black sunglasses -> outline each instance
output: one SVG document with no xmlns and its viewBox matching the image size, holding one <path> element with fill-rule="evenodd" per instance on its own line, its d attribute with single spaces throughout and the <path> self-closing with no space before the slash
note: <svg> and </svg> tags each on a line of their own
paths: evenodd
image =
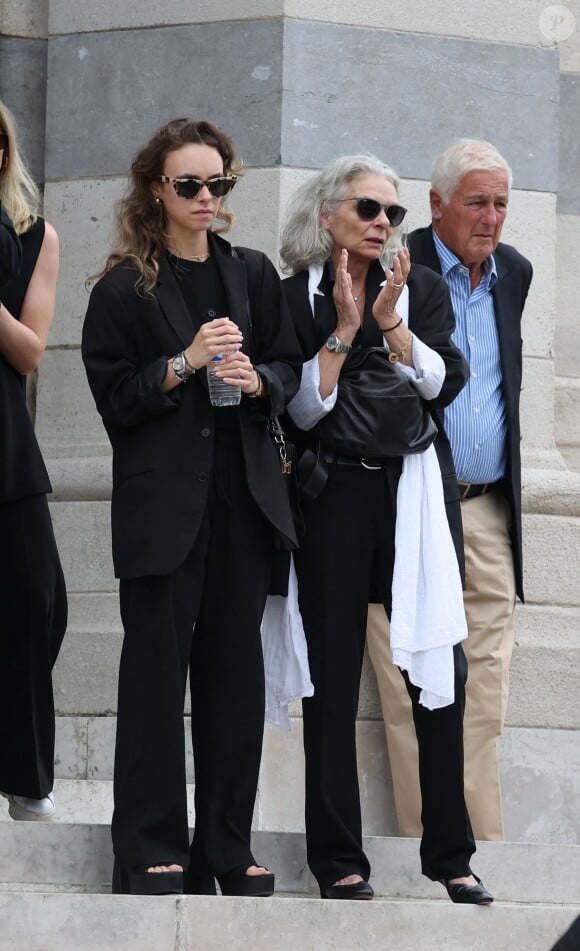
<svg viewBox="0 0 580 951">
<path fill-rule="evenodd" d="M 390 225 L 395 228 L 400 225 L 404 219 L 407 209 L 397 204 L 388 205 L 367 197 L 353 198 L 355 197 L 338 200 L 339 202 L 350 201 L 356 201 L 356 211 L 359 218 L 364 221 L 372 221 L 384 210 Z"/>
<path fill-rule="evenodd" d="M 0 149 L 4 149 L 5 151 L 8 147 L 9 143 L 9 138 L 8 134 L 4 132 L 0 132 Z"/>
<path fill-rule="evenodd" d="M 178 196 L 187 199 L 194 199 L 205 185 L 213 197 L 223 197 L 230 192 L 238 180 L 238 176 L 234 175 L 218 176 L 205 181 L 192 177 L 174 179 L 164 175 L 158 179 L 163 183 L 167 183 L 172 184 Z"/>
</svg>

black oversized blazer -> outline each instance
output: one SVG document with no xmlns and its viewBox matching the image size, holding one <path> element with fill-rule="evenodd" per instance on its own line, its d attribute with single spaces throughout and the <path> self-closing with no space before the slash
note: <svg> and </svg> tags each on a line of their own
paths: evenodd
<svg viewBox="0 0 580 951">
<path fill-rule="evenodd" d="M 532 276 L 532 267 L 529 261 L 511 246 L 500 243 L 494 253 L 498 277 L 492 293 L 500 347 L 503 393 L 505 402 L 507 427 L 506 466 L 507 497 L 511 512 L 510 532 L 517 593 L 520 599 L 524 601 L 523 586 L 522 543 L 520 427 L 519 407 L 522 378 L 522 352 L 521 319 Z M 414 231 L 410 236 L 409 242 L 412 260 L 422 264 L 441 274 L 441 265 L 433 239 L 432 226 Z"/>
<path fill-rule="evenodd" d="M 462 574 L 464 566 L 462 530 L 458 486 L 450 446 L 443 427 L 443 410 L 457 395 L 466 383 L 468 368 L 463 356 L 450 340 L 455 324 L 449 292 L 444 280 L 420 264 L 412 267 L 407 281 L 409 292 L 409 328 L 427 345 L 440 354 L 445 364 L 446 376 L 439 396 L 427 404 L 439 430 L 435 443 L 442 475 L 447 515 Z M 336 328 L 336 310 L 331 296 L 314 295 L 314 318 L 308 297 L 308 272 L 302 271 L 283 281 L 284 292 L 301 346 L 304 360 L 309 360 L 317 353 L 329 334 L 334 333 Z M 375 301 L 384 280 L 384 272 L 378 262 L 374 262 L 369 270 L 366 287 L 366 301 Z M 373 345 L 383 346 L 383 337 L 377 325 Z M 308 434 L 302 434 L 304 444 L 308 445 Z"/>
<path fill-rule="evenodd" d="M 82 352 L 89 383 L 113 449 L 112 537 L 115 573 L 122 578 L 169 574 L 181 564 L 194 543 L 206 507 L 211 467 L 215 412 L 200 379 L 181 385 L 165 395 L 160 388 L 166 373 L 167 359 L 188 346 L 194 337 L 191 319 L 169 263 L 162 257 L 153 297 L 142 296 L 134 289 L 138 273 L 130 266 L 118 265 L 105 274 L 93 288 L 83 328 Z M 259 507 L 288 548 L 295 547 L 296 539 L 279 459 L 267 429 L 268 416 L 280 414 L 299 386 L 301 355 L 282 296 L 280 280 L 271 262 L 261 252 L 231 246 L 219 237 L 210 234 L 210 245 L 224 284 L 230 316 L 244 335 L 243 348 L 268 384 L 268 398 L 255 400 L 243 396 L 238 413 L 249 489 Z"/>
</svg>

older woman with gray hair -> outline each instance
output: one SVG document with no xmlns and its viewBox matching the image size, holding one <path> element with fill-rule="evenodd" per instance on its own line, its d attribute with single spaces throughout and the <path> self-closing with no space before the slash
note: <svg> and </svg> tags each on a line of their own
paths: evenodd
<svg viewBox="0 0 580 951">
<path fill-rule="evenodd" d="M 464 386 L 467 366 L 450 339 L 455 324 L 445 281 L 426 268 L 412 265 L 397 236 L 406 212 L 399 202 L 397 173 L 371 154 L 339 158 L 308 179 L 291 200 L 282 233 L 281 258 L 289 277 L 283 285 L 305 360 L 300 390 L 289 405 L 289 427 L 299 450 L 304 487 L 305 539 L 293 558 L 298 579 L 299 605 L 307 640 L 314 696 L 303 700 L 308 863 L 319 884 L 321 897 L 332 899 L 372 899 L 369 862 L 363 851 L 355 731 L 368 602 L 381 602 L 400 635 L 395 655 L 411 698 L 419 744 L 424 830 L 421 847 L 422 873 L 444 884 L 453 901 L 483 904 L 494 900 L 469 868 L 475 845 L 463 795 L 462 723 L 466 666 L 460 641 L 465 635 L 459 565 L 444 511 L 442 479 L 455 477 L 441 421 L 442 410 Z M 432 446 L 417 456 L 410 444 L 391 454 L 377 433 L 400 430 L 396 400 L 376 400 L 377 443 L 362 455 L 354 455 L 349 433 L 336 432 L 342 402 L 349 399 L 345 386 L 351 367 L 366 357 L 366 350 L 387 359 L 375 361 L 415 402 L 417 417 L 426 411 L 439 427 L 437 455 Z"/>
</svg>

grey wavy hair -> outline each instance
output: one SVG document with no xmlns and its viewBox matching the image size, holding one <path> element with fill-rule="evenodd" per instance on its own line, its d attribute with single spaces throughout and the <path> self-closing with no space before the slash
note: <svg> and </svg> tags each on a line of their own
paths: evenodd
<svg viewBox="0 0 580 951">
<path fill-rule="evenodd" d="M 322 264 L 329 258 L 333 244 L 332 235 L 320 225 L 321 212 L 336 210 L 338 201 L 345 195 L 349 183 L 354 179 L 367 174 L 383 175 L 395 188 L 398 196 L 399 178 L 394 170 L 372 154 L 361 153 L 337 158 L 312 176 L 294 193 L 287 207 L 282 225 L 280 255 L 282 270 L 287 273 L 294 273 L 305 270 L 312 264 Z M 383 252 L 385 260 L 389 251 L 400 243 L 395 230 Z"/>
<path fill-rule="evenodd" d="M 440 195 L 444 204 L 448 204 L 460 181 L 465 175 L 472 171 L 503 170 L 507 173 L 508 181 L 508 189 L 511 189 L 513 177 L 510 166 L 498 150 L 490 143 L 484 140 L 466 138 L 462 138 L 451 146 L 436 159 L 431 176 L 431 185 Z"/>
</svg>

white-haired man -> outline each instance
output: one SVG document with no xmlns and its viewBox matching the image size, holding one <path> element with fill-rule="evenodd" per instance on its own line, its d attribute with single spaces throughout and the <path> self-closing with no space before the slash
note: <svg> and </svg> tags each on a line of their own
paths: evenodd
<svg viewBox="0 0 580 951">
<path fill-rule="evenodd" d="M 513 173 L 498 149 L 483 141 L 463 138 L 436 159 L 430 193 L 432 225 L 410 234 L 411 259 L 442 274 L 450 289 L 456 323 L 452 339 L 467 359 L 471 372 L 467 385 L 445 412 L 445 429 L 453 455 L 458 484 L 444 479 L 451 524 L 460 512 L 463 525 L 465 562 L 465 605 L 469 634 L 464 646 L 469 665 L 464 726 L 465 795 L 476 839 L 503 840 L 503 823 L 496 743 L 502 731 L 507 707 L 509 668 L 514 641 L 514 613 L 516 594 L 523 601 L 519 401 L 522 372 L 521 317 L 532 276 L 532 266 L 516 249 L 499 241 L 507 210 Z M 384 614 L 370 604 L 367 640 L 381 695 L 400 832 L 414 837 L 421 834 L 421 812 L 416 745 L 410 711 L 399 673 L 391 663 Z"/>
</svg>

